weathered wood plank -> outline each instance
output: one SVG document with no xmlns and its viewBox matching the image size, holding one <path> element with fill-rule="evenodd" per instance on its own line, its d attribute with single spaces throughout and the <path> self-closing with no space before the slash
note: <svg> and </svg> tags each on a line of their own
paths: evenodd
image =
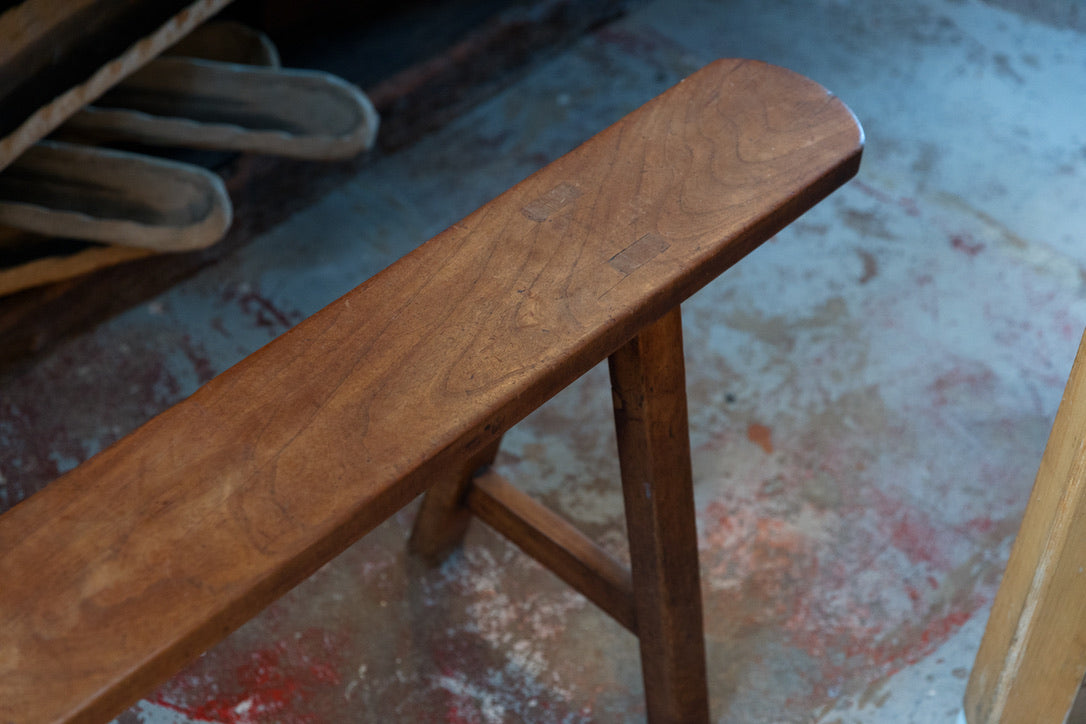
<svg viewBox="0 0 1086 724">
<path fill-rule="evenodd" d="M 128 0 L 24 0 L 0 14 L 0 169 L 79 110 L 227 5 L 231 0 L 165 0 L 158 2 L 132 2 Z"/>
<path fill-rule="evenodd" d="M 969 724 L 1010 724 L 1018 722 L 1063 722 L 1071 708 L 1086 671 L 1086 509 L 1086 335 L 1076 357 L 1011 555 L 990 615 L 966 690 L 965 709 Z"/>
</svg>

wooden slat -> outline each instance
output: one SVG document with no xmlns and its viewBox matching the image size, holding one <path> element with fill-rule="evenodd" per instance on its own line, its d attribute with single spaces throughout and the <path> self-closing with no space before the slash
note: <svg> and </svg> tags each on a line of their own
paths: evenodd
<svg viewBox="0 0 1086 724">
<path fill-rule="evenodd" d="M 608 553 L 564 519 L 510 484 L 493 470 L 488 470 L 475 478 L 467 496 L 467 505 L 471 512 L 549 569 L 632 632 L 637 633 L 633 602 L 630 572 Z"/>
<path fill-rule="evenodd" d="M 709 714 L 696 523 L 688 429 L 680 310 L 676 308 L 609 357 L 628 537 L 630 548 L 635 607 L 648 719 L 653 724 L 708 724 Z"/>
<path fill-rule="evenodd" d="M 200 389 L 194 395 L 0 516 L 0 721 L 47 721 L 111 716 L 285 592 L 542 403 L 851 177 L 858 168 L 863 135 L 847 107 L 816 84 L 788 71 L 756 62 L 729 60 L 714 63 L 491 202 Z"/>
<path fill-rule="evenodd" d="M 1019 722 L 1064 722 L 1086 672 L 1086 512 L 1086 335 L 1078 351 L 1010 558 L 997 594 L 966 691 L 966 713 L 969 724 L 1011 724 Z"/>
<path fill-rule="evenodd" d="M 224 7 L 230 0 L 163 0 L 136 2 L 129 0 L 23 0 L 0 14 L 0 169 L 75 113 Z"/>
</svg>

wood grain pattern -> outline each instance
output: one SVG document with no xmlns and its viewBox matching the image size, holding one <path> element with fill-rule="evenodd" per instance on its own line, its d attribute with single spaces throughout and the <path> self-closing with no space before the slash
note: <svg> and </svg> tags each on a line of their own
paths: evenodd
<svg viewBox="0 0 1086 724">
<path fill-rule="evenodd" d="M 708 700 L 695 510 L 689 440 L 680 310 L 675 308 L 609 357 L 627 531 L 630 548 L 635 610 L 648 719 L 653 724 L 695 724 L 709 721 Z"/>
<path fill-rule="evenodd" d="M 728 60 L 714 63 L 505 193 L 220 376 L 180 403 L 0 517 L 0 721 L 95 720 L 112 716 L 422 492 L 445 472 L 494 442 L 504 431 L 851 177 L 858 168 L 863 135 L 848 108 L 818 85 L 788 71 L 756 62 Z M 662 239 L 667 248 L 623 270 L 607 263 L 650 233 Z M 540 222 L 523 210 L 564 185 L 580 194 Z"/>
<path fill-rule="evenodd" d="M 968 724 L 1010 724 L 1020 722 L 1063 722 L 1071 708 L 1086 671 L 1086 515 L 1086 335 L 1076 357 L 1011 555 L 990 615 L 966 691 L 965 706 Z"/>
</svg>

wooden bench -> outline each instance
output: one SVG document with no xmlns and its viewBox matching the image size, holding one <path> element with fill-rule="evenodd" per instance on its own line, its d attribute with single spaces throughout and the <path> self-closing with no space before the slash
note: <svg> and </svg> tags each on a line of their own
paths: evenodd
<svg viewBox="0 0 1086 724">
<path fill-rule="evenodd" d="M 858 170 L 863 134 L 848 108 L 819 85 L 784 69 L 752 61 L 726 60 L 713 63 L 488 204 L 0 517 L 0 722 L 97 721 L 116 715 L 427 489 L 412 541 L 416 550 L 433 557 L 457 542 L 471 513 L 477 514 L 552 569 L 640 637 L 649 719 L 654 722 L 705 722 L 708 712 L 678 304 L 849 179 Z M 485 469 L 504 431 L 607 357 L 612 375 L 632 561 L 632 575 L 584 536 Z"/>
</svg>

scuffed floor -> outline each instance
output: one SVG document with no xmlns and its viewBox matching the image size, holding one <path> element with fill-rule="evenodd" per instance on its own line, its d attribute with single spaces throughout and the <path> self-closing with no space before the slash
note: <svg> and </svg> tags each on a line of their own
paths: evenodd
<svg viewBox="0 0 1086 724">
<path fill-rule="evenodd" d="M 0 507 L 8 507 L 548 161 L 715 57 L 748 56 L 790 67 L 826 85 L 854 109 L 868 133 L 860 177 L 683 306 L 713 718 L 718 722 L 953 722 L 968 672 L 1086 317 L 1086 38 L 971 0 L 923 0 L 907 3 L 661 0 L 599 30 L 442 131 L 363 169 L 356 178 L 203 274 L 59 349 L 0 387 Z M 120 724 L 391 722 L 637 722 L 644 718 L 634 637 L 478 523 L 461 554 L 430 570 L 404 553 L 415 506 L 409 506 L 119 719 Z M 510 433 L 498 461 L 501 471 L 624 558 L 625 541 L 605 368 L 597 368 Z"/>
</svg>

